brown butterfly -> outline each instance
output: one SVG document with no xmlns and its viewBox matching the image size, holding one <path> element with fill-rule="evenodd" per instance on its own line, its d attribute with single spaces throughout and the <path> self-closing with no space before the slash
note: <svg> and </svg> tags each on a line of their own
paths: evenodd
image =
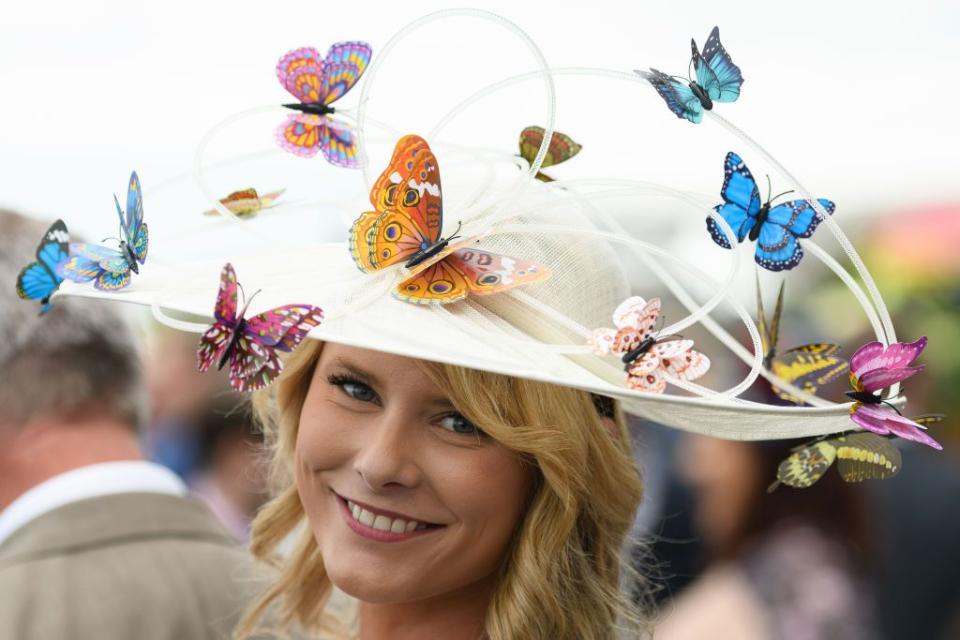
<svg viewBox="0 0 960 640">
<path fill-rule="evenodd" d="M 565 162 L 579 153 L 582 147 L 569 136 L 554 130 L 547 152 L 541 164 L 541 169 Z M 532 164 L 542 144 L 545 132 L 544 127 L 530 126 L 521 131 L 519 139 L 520 154 L 528 163 Z M 539 180 L 545 182 L 551 182 L 555 180 L 540 171 L 534 176 Z"/>
</svg>

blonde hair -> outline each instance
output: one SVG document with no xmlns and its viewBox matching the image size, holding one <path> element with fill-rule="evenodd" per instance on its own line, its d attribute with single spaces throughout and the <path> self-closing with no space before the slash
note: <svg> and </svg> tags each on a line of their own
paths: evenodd
<svg viewBox="0 0 960 640">
<path fill-rule="evenodd" d="M 636 576 L 623 560 L 623 549 L 642 495 L 642 483 L 630 449 L 629 439 L 619 407 L 615 407 L 613 431 L 600 417 L 589 392 L 445 364 L 419 362 L 425 373 L 453 402 L 457 409 L 494 439 L 523 456 L 535 471 L 535 484 L 530 503 L 500 569 L 498 584 L 489 607 L 484 628 L 490 640 L 535 639 L 613 639 L 626 630 L 633 638 L 646 626 L 624 583 Z M 254 397 L 254 408 L 262 424 L 269 449 L 271 484 L 275 497 L 260 510 L 252 526 L 251 552 L 277 569 L 276 578 L 239 625 L 236 637 L 245 637 L 260 628 L 268 613 L 284 629 L 295 623 L 307 631 L 337 633 L 337 622 L 324 610 L 332 588 L 310 528 L 302 526 L 298 544 L 285 558 L 276 553 L 279 544 L 301 525 L 305 515 L 293 479 L 292 464 L 300 414 L 323 344 L 310 340 L 287 361 L 284 372 L 272 388 Z"/>
</svg>

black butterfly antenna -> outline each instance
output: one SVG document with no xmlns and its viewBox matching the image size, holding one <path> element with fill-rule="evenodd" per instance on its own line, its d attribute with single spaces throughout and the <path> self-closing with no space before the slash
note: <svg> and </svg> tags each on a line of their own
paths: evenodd
<svg viewBox="0 0 960 640">
<path fill-rule="evenodd" d="M 890 402 L 885 400 L 881 400 L 881 404 L 883 404 L 889 407 L 895 411 L 898 415 L 903 416 L 902 412 Z"/>
<path fill-rule="evenodd" d="M 105 242 L 108 240 L 116 240 L 117 242 L 121 242 L 123 241 L 119 238 L 115 237 L 107 237 L 103 239 L 102 238 L 101 242 Z"/>
<path fill-rule="evenodd" d="M 245 305 L 248 305 L 254 298 L 258 294 L 263 290 L 260 289 L 257 290 L 247 299 L 245 291 L 242 285 L 237 281 L 237 285 L 241 292 L 243 299 Z"/>
<path fill-rule="evenodd" d="M 445 240 L 447 242 L 459 238 L 459 233 L 461 229 L 462 225 L 462 221 L 458 221 L 458 226 L 454 231 L 452 235 L 448 236 Z"/>
<path fill-rule="evenodd" d="M 771 196 L 772 192 L 772 183 L 769 174 L 766 174 L 768 185 L 768 197 L 767 202 L 771 203 L 775 200 L 780 197 L 794 192 L 794 190 L 789 190 L 781 193 L 775 196 Z"/>
</svg>

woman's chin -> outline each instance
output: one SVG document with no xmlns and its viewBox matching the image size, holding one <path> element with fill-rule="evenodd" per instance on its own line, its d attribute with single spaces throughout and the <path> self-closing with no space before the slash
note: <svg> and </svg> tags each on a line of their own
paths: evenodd
<svg viewBox="0 0 960 640">
<path fill-rule="evenodd" d="M 395 572 L 393 575 L 377 571 L 359 570 L 355 567 L 341 567 L 335 562 L 326 565 L 328 577 L 335 587 L 350 596 L 362 602 L 374 604 L 396 604 L 420 599 L 427 595 L 418 593 L 417 587 L 412 579 L 399 579 Z"/>
</svg>

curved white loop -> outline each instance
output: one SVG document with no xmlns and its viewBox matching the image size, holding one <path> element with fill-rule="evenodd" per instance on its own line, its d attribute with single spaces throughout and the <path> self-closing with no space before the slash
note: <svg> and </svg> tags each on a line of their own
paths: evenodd
<svg viewBox="0 0 960 640">
<path fill-rule="evenodd" d="M 514 23 L 494 13 L 478 9 L 452 9 L 438 11 L 422 17 L 406 25 L 385 44 L 366 70 L 366 79 L 362 87 L 357 114 L 357 132 L 361 153 L 363 177 L 368 190 L 372 184 L 364 147 L 367 105 L 370 93 L 381 64 L 395 46 L 414 31 L 433 21 L 451 17 L 474 17 L 490 21 L 503 27 L 515 34 L 528 48 L 542 70 L 533 73 L 543 78 L 547 95 L 548 118 L 543 142 L 530 168 L 530 176 L 536 175 L 546 154 L 554 128 L 556 105 L 555 89 L 546 59 L 531 37 Z M 454 110 L 438 122 L 427 136 L 431 140 L 435 140 L 443 127 L 460 111 Z"/>
</svg>

